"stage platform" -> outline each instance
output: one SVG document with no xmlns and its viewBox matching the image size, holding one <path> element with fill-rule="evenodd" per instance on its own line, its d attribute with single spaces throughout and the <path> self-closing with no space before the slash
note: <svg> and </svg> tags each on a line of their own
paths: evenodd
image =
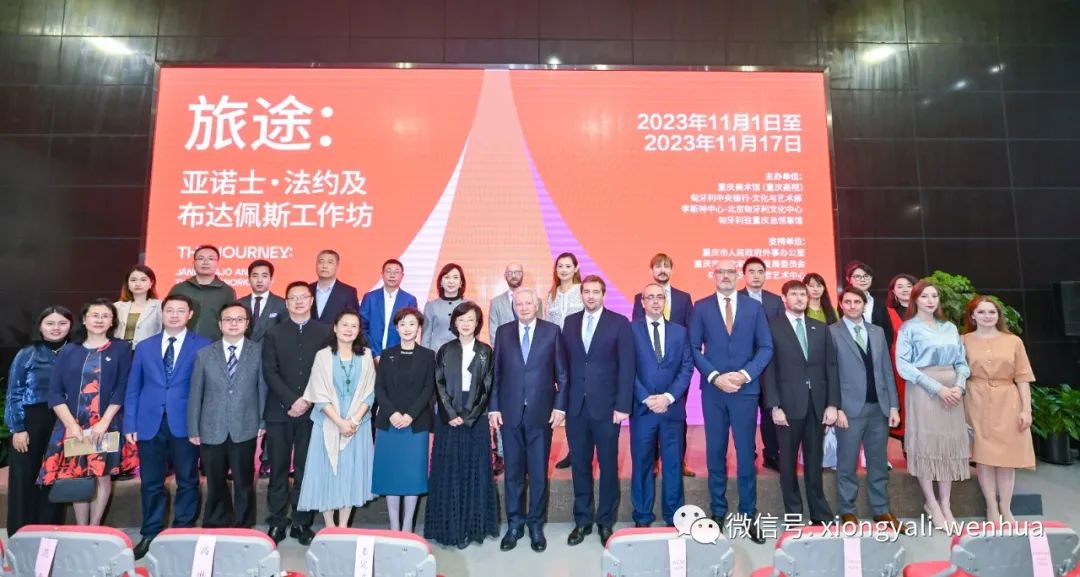
<svg viewBox="0 0 1080 577">
<path fill-rule="evenodd" d="M 907 473 L 900 442 L 890 438 L 888 455 L 893 468 L 890 472 L 889 492 L 892 512 L 900 517 L 918 517 L 923 511 L 923 498 L 916 480 Z M 560 428 L 554 433 L 550 469 L 551 475 L 548 522 L 572 522 L 573 491 L 570 471 L 555 469 L 554 464 L 567 452 L 564 429 Z M 686 503 L 700 505 L 709 513 L 704 426 L 693 426 L 689 428 L 687 461 L 697 477 L 684 479 Z M 142 521 L 138 479 L 115 482 L 111 503 L 104 524 L 116 527 L 138 527 Z M 985 513 L 984 502 L 972 468 L 972 477 L 967 481 L 954 483 L 952 502 L 954 514 L 958 517 L 982 517 Z M 778 473 L 760 466 L 760 456 L 758 462 L 758 508 L 760 512 L 782 516 L 783 510 Z M 628 429 L 624 427 L 620 439 L 619 477 L 622 483 L 618 521 L 631 522 L 630 482 L 631 466 Z M 384 499 L 378 499 L 354 514 L 353 525 L 379 527 L 386 525 L 387 513 Z M 1016 495 L 1013 511 L 1017 514 L 1042 514 L 1041 503 L 1038 495 Z M 735 455 L 733 445 L 728 454 L 728 498 L 730 511 L 737 511 L 738 493 L 735 477 Z M 0 470 L 0 523 L 5 523 L 7 504 L 7 468 Z M 257 523 L 262 523 L 265 517 L 267 480 L 260 479 L 257 485 L 258 499 Z M 835 473 L 827 468 L 823 474 L 827 498 L 835 505 Z M 865 482 L 863 483 L 858 504 L 858 516 L 868 518 L 870 513 L 866 500 Z M 503 479 L 499 476 L 500 512 L 502 510 Z M 659 520 L 660 508 L 657 502 L 655 509 Z M 173 488 L 171 477 L 167 483 L 171 492 Z M 73 521 L 69 507 L 69 522 Z"/>
</svg>

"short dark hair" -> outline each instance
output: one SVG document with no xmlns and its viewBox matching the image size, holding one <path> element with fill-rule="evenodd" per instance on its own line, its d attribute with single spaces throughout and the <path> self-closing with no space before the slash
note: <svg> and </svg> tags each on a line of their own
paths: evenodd
<svg viewBox="0 0 1080 577">
<path fill-rule="evenodd" d="M 172 293 L 166 296 L 162 301 L 161 305 L 162 309 L 171 301 L 176 301 L 185 303 L 188 307 L 190 311 L 195 311 L 195 303 L 188 295 Z"/>
<path fill-rule="evenodd" d="M 446 298 L 445 292 L 442 286 L 442 278 L 450 272 L 455 269 L 458 271 L 461 278 L 461 286 L 458 292 L 457 298 L 463 298 L 466 291 L 466 279 L 465 274 L 461 266 L 452 262 L 443 266 L 436 277 L 436 286 L 437 292 L 440 298 Z"/>
<path fill-rule="evenodd" d="M 130 291 L 129 284 L 129 280 L 132 273 L 136 272 L 140 272 L 146 275 L 151 280 L 151 286 L 147 294 L 147 299 L 152 299 L 157 298 L 156 289 L 156 275 L 152 269 L 142 264 L 136 264 L 131 267 L 125 276 L 121 291 L 121 295 L 120 300 L 123 302 L 132 301 L 134 298 Z"/>
<path fill-rule="evenodd" d="M 580 287 L 583 288 L 586 283 L 596 283 L 600 284 L 601 288 L 602 294 L 606 294 L 606 283 L 600 276 L 596 275 L 589 275 L 582 279 Z"/>
<path fill-rule="evenodd" d="M 851 278 L 855 270 L 860 269 L 864 270 L 868 275 L 873 276 L 873 271 L 871 267 L 862 261 L 857 260 L 853 260 L 846 265 L 844 271 L 844 277 L 845 283 L 850 283 Z"/>
<path fill-rule="evenodd" d="M 404 265 L 397 259 L 392 258 L 386 260 L 382 265 L 381 270 L 385 270 L 387 265 L 395 264 L 399 266 L 404 273 Z"/>
<path fill-rule="evenodd" d="M 414 307 L 404 307 L 393 314 L 392 321 L 395 326 L 403 320 L 407 316 L 412 316 L 416 318 L 418 323 L 418 326 L 422 328 L 424 324 L 424 317 L 422 312 L 418 309 Z"/>
<path fill-rule="evenodd" d="M 355 355 L 363 355 L 368 346 L 366 335 L 363 329 L 363 320 L 358 311 L 351 307 L 347 307 L 335 316 L 333 324 L 335 327 L 341 319 L 349 315 L 357 317 L 360 328 L 356 338 L 352 344 L 352 350 Z M 328 345 L 333 353 L 338 353 L 338 342 L 336 333 L 331 332 L 328 338 Z"/>
<path fill-rule="evenodd" d="M 111 339 L 118 325 L 118 314 L 114 304 L 111 300 L 104 298 L 96 298 L 84 304 L 81 309 L 79 316 L 80 322 L 78 327 L 74 329 L 72 341 L 78 343 L 84 342 L 88 336 L 84 320 L 89 310 L 92 306 L 104 306 L 108 308 L 112 315 L 112 322 L 105 336 Z"/>
<path fill-rule="evenodd" d="M 273 264 L 267 260 L 259 259 L 252 262 L 248 265 L 248 274 L 250 275 L 252 271 L 256 268 L 261 267 L 267 267 L 269 270 L 270 276 L 273 277 L 275 272 L 275 268 Z"/>
<path fill-rule="evenodd" d="M 217 258 L 220 259 L 220 252 L 218 248 L 213 245 L 206 244 L 197 246 L 193 252 L 193 260 L 197 253 L 203 250 L 212 250 Z"/>
<path fill-rule="evenodd" d="M 846 285 L 840 292 L 838 298 L 841 302 L 845 295 L 849 293 L 857 296 L 861 299 L 864 304 L 867 302 L 867 299 L 865 291 L 851 285 Z"/>
<path fill-rule="evenodd" d="M 340 263 L 340 256 L 338 252 L 332 249 L 324 249 L 319 252 L 317 256 L 317 261 L 320 256 L 326 255 L 331 255 L 335 257 L 336 262 Z"/>
<path fill-rule="evenodd" d="M 761 265 L 763 269 L 767 269 L 764 261 L 760 258 L 755 256 L 751 256 L 745 260 L 743 264 L 742 269 L 743 274 L 746 274 L 746 271 L 749 265 L 753 264 L 757 264 Z"/>
<path fill-rule="evenodd" d="M 250 313 L 247 307 L 242 302 L 238 301 L 233 301 L 225 304 L 219 310 L 217 315 L 219 322 L 222 320 L 225 309 L 238 307 L 244 310 L 245 314 L 245 319 L 250 321 Z"/>
<path fill-rule="evenodd" d="M 474 301 L 464 301 L 455 307 L 451 314 L 450 321 L 450 330 L 455 337 L 459 336 L 456 324 L 457 319 L 471 311 L 476 313 L 477 323 L 474 333 L 474 337 L 478 337 L 483 326 L 483 314 L 481 309 Z"/>
<path fill-rule="evenodd" d="M 67 308 L 59 305 L 52 305 L 47 307 L 38 315 L 32 330 L 33 339 L 32 340 L 33 343 L 41 343 L 45 341 L 40 329 L 41 325 L 45 318 L 53 314 L 59 314 L 68 320 L 70 324 L 68 334 L 65 338 L 65 341 L 69 339 L 74 328 L 75 324 L 73 313 Z"/>
<path fill-rule="evenodd" d="M 781 293 L 785 296 L 792 290 L 800 289 L 804 291 L 808 291 L 806 286 L 801 280 L 793 279 L 788 281 L 783 284 L 781 289 Z"/>
<path fill-rule="evenodd" d="M 315 297 L 314 292 L 310 284 L 304 281 L 294 281 L 289 283 L 286 289 L 284 296 L 287 297 L 289 292 L 294 288 L 298 287 L 302 287 L 306 289 L 311 297 Z"/>
</svg>

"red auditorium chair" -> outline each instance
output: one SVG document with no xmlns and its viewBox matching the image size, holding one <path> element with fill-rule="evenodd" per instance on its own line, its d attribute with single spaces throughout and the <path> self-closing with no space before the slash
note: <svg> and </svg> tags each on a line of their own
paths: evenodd
<svg viewBox="0 0 1080 577">
<path fill-rule="evenodd" d="M 904 564 L 905 551 L 897 541 L 895 532 L 861 535 L 857 537 L 844 537 L 843 532 L 837 533 L 820 526 L 808 526 L 797 530 L 784 532 L 778 540 L 775 548 L 773 566 L 760 568 L 751 573 L 751 577 L 833 577 L 845 575 L 846 554 L 845 539 L 855 539 L 858 544 L 861 575 L 868 577 L 894 577 L 900 575 Z"/>
<path fill-rule="evenodd" d="M 949 560 L 912 563 L 905 567 L 903 577 L 1037 577 L 1033 565 L 1031 545 L 1027 532 L 1003 529 L 991 533 L 982 531 L 975 534 L 969 533 L 966 529 L 952 538 Z M 1075 531 L 1062 522 L 1044 521 L 1043 526 L 1051 555 L 1053 574 L 1057 577 L 1080 577 L 1080 570 L 1077 566 L 1077 557 L 1080 550 L 1080 538 Z"/>
<path fill-rule="evenodd" d="M 721 534 L 717 543 L 709 544 L 697 543 L 688 536 L 682 538 L 674 528 L 659 527 L 655 528 L 625 528 L 614 532 L 607 542 L 603 556 L 603 575 L 607 577 L 640 577 L 670 574 L 669 540 L 682 540 L 686 547 L 686 577 L 730 577 L 734 572 L 735 554 L 728 540 Z"/>
<path fill-rule="evenodd" d="M 213 577 L 278 577 L 283 575 L 280 556 L 274 541 L 262 532 L 250 529 L 220 529 L 181 528 L 165 530 L 154 539 L 146 559 L 150 575 L 154 577 L 191 577 L 197 542 L 201 536 L 213 536 L 215 540 L 212 573 Z"/>
<path fill-rule="evenodd" d="M 308 577 L 353 577 L 356 560 L 357 537 L 373 537 L 375 545 L 373 556 L 373 577 L 437 577 L 435 558 L 427 541 L 413 533 L 385 530 L 371 530 L 347 528 L 326 528 L 318 532 L 307 552 L 306 563 Z"/>
<path fill-rule="evenodd" d="M 124 533 L 111 527 L 94 527 L 35 525 L 26 525 L 10 538 L 4 558 L 4 575 L 17 576 L 34 575 L 39 548 L 42 539 L 49 538 L 57 540 L 50 577 L 85 577 L 90 574 L 99 577 L 133 577 L 146 574 L 144 570 L 135 568 L 132 540 Z"/>
</svg>

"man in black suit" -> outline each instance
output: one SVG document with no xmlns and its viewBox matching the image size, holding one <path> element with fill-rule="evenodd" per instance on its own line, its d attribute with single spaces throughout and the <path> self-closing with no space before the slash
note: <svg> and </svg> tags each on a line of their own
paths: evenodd
<svg viewBox="0 0 1080 577">
<path fill-rule="evenodd" d="M 337 278 L 340 260 L 340 256 L 335 250 L 325 249 L 320 252 L 317 258 L 317 272 L 318 280 L 310 285 L 315 298 L 312 314 L 313 319 L 328 326 L 332 326 L 338 314 L 345 310 L 360 311 L 357 289 Z"/>
<path fill-rule="evenodd" d="M 314 537 L 311 527 L 314 517 L 313 511 L 297 511 L 297 503 L 304 476 L 305 463 L 312 430 L 310 415 L 311 405 L 302 397 L 310 376 L 316 352 L 326 346 L 332 332 L 329 326 L 312 321 L 311 309 L 314 296 L 312 288 L 306 282 L 298 281 L 287 286 L 286 297 L 288 316 L 264 335 L 262 360 L 264 376 L 268 386 L 268 395 L 264 417 L 271 472 L 267 495 L 269 536 L 278 542 L 284 539 L 290 524 L 289 511 L 291 507 L 291 535 L 303 545 L 309 545 Z M 289 485 L 290 464 L 294 464 L 295 474 L 291 492 Z"/>
<path fill-rule="evenodd" d="M 765 264 L 763 260 L 757 257 L 750 257 L 744 261 L 742 268 L 744 283 L 744 288 L 739 292 L 751 297 L 761 303 L 770 322 L 784 313 L 784 303 L 779 296 L 763 288 L 767 277 Z M 759 414 L 759 428 L 762 440 L 763 448 L 762 466 L 779 472 L 779 447 L 776 429 L 768 409 L 764 403 L 764 394 L 760 397 Z"/>
<path fill-rule="evenodd" d="M 274 266 L 271 262 L 264 260 L 255 260 L 248 267 L 249 285 L 252 293 L 238 300 L 248 309 L 251 318 L 250 333 L 249 338 L 255 342 L 261 342 L 263 337 L 268 330 L 283 320 L 288 314 L 285 300 L 281 297 L 270 292 L 274 273 Z"/>
<path fill-rule="evenodd" d="M 602 307 L 607 286 L 601 277 L 591 275 L 584 278 L 580 287 L 584 310 L 568 316 L 564 322 L 562 338 L 567 354 L 570 381 L 566 431 L 572 465 L 575 528 L 568 537 L 568 545 L 579 545 L 590 532 L 595 518 L 601 543 L 605 545 L 613 530 L 619 499 L 618 446 L 621 423 L 627 419 L 632 410 L 636 362 L 633 335 L 629 321 L 623 316 Z M 594 511 L 593 496 L 593 463 L 594 453 L 600 468 L 599 498 Z"/>
<path fill-rule="evenodd" d="M 532 550 L 539 552 L 547 549 L 542 527 L 547 505 L 548 465 L 551 449 L 552 429 L 563 423 L 568 400 L 568 379 L 565 354 L 558 325 L 536 318 L 538 297 L 532 288 L 523 287 L 514 291 L 514 306 L 518 321 L 502 325 L 497 331 L 494 372 L 494 384 L 489 405 L 489 418 L 491 426 L 502 431 L 505 463 L 505 505 L 509 528 L 500 545 L 500 550 L 507 551 L 513 549 L 524 534 L 524 524 L 529 526 Z M 522 516 L 522 501 L 528 476 L 528 513 Z"/>
<path fill-rule="evenodd" d="M 780 481 L 786 514 L 802 515 L 803 509 L 797 474 L 797 455 L 802 448 L 806 491 L 811 523 L 823 524 L 834 517 L 823 491 L 821 462 L 823 458 L 824 427 L 833 425 L 837 419 L 837 408 L 840 404 L 840 392 L 835 344 L 826 325 L 805 315 L 808 299 L 807 289 L 801 281 L 791 280 L 783 285 L 785 313 L 769 322 L 773 340 L 773 357 L 763 376 L 766 405 L 771 408 L 772 418 L 777 426 L 780 445 Z"/>
<path fill-rule="evenodd" d="M 873 282 L 874 272 L 870 266 L 858 260 L 848 262 L 844 269 L 844 280 L 845 286 L 852 286 L 863 291 L 867 299 L 864 308 L 864 320 L 880 327 L 884 330 L 887 343 L 891 349 L 894 338 L 894 334 L 888 313 L 886 299 L 882 298 L 875 299 L 870 291 Z"/>
</svg>

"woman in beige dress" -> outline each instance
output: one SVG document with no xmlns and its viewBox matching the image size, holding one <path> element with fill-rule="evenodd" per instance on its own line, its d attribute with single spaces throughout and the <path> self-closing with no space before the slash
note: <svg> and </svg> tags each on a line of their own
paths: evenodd
<svg viewBox="0 0 1080 577">
<path fill-rule="evenodd" d="M 977 296 L 966 306 L 964 344 L 971 373 L 964 402 L 968 420 L 974 431 L 972 458 L 976 463 L 978 479 L 986 501 L 987 519 L 991 521 L 1015 521 L 1010 508 L 1017 468 L 1035 469 L 1035 458 L 1030 428 L 1032 422 L 1030 384 L 1035 380 L 1023 342 L 1009 331 L 998 303 L 985 296 Z"/>
</svg>

